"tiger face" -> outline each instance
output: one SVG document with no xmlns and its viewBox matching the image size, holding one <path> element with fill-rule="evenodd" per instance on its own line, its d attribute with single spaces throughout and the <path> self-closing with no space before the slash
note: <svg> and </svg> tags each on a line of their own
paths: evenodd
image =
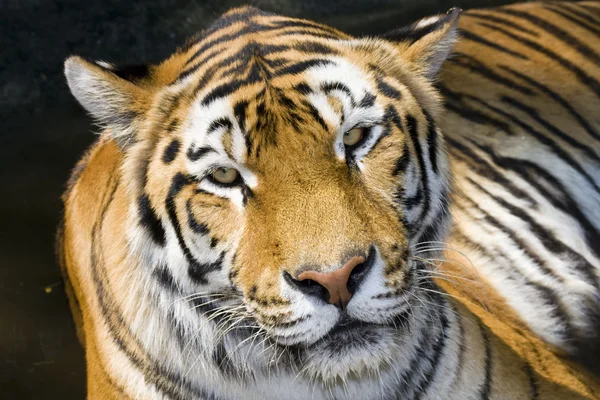
<svg viewBox="0 0 600 400">
<path fill-rule="evenodd" d="M 420 281 L 414 251 L 419 244 L 444 238 L 447 223 L 448 169 L 441 133 L 435 125 L 440 102 L 431 82 L 453 43 L 458 11 L 427 19 L 382 39 L 355 39 L 325 26 L 244 8 L 228 12 L 210 29 L 162 64 L 150 68 L 143 76 L 132 76 L 107 64 L 93 64 L 74 57 L 66 63 L 66 73 L 73 93 L 119 143 L 125 156 L 122 175 L 131 192 L 130 216 L 126 221 L 131 256 L 144 264 L 148 274 L 181 297 L 203 294 L 202 312 L 215 316 L 225 307 L 238 310 L 239 318 L 228 321 L 228 335 L 217 335 L 218 329 L 202 328 L 213 342 L 220 341 L 227 354 L 257 330 L 271 346 L 296 354 L 309 373 L 327 380 L 380 367 L 397 357 L 403 345 L 402 330 L 408 330 L 421 301 L 415 291 Z M 184 332 L 192 332 L 197 321 L 188 316 L 175 316 Z"/>
</svg>

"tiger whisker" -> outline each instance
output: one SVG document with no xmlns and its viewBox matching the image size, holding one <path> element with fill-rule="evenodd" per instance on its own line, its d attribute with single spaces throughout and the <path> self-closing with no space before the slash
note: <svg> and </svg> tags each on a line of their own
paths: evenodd
<svg viewBox="0 0 600 400">
<path fill-rule="evenodd" d="M 169 304 L 169 307 L 171 307 L 175 304 L 179 302 L 184 302 L 182 301 L 188 302 L 193 300 L 197 298 L 208 297 L 226 297 L 226 295 L 221 293 L 196 292 L 198 293 L 196 293 L 190 294 L 176 299 Z"/>
<path fill-rule="evenodd" d="M 480 275 L 478 270 L 474 267 L 471 262 L 472 269 L 459 262 L 455 260 L 443 258 L 424 258 L 416 256 L 411 256 L 411 259 L 425 263 L 435 266 L 435 270 L 438 270 L 442 264 L 446 263 L 452 265 L 460 267 L 464 272 L 470 275 L 474 275 L 479 278 L 483 280 Z M 439 264 L 434 264 L 437 262 Z"/>
<path fill-rule="evenodd" d="M 253 340 L 252 341 L 250 345 L 251 348 L 252 344 L 257 336 L 261 336 L 259 335 L 263 333 L 260 329 L 259 331 L 251 335 L 243 340 L 237 344 L 235 348 L 230 352 L 227 358 L 227 363 L 229 363 L 231 359 L 235 354 L 237 350 L 247 342 L 251 340 Z M 221 367 L 222 365 L 222 361 L 220 365 Z"/>
<path fill-rule="evenodd" d="M 420 287 L 419 289 L 423 291 L 434 293 L 443 296 L 449 297 L 457 300 L 461 302 L 467 301 L 471 304 L 475 305 L 474 303 L 467 299 L 457 297 L 457 296 L 447 293 L 431 289 Z M 485 304 L 481 304 L 481 305 L 485 310 L 489 312 L 488 308 Z"/>
<path fill-rule="evenodd" d="M 458 289 L 457 286 L 465 290 L 476 298 L 483 307 L 488 311 L 487 305 L 488 299 L 486 293 L 483 294 L 485 298 L 485 303 L 481 298 L 478 292 L 466 286 L 462 283 L 454 280 L 453 277 L 463 280 L 472 282 L 484 288 L 488 287 L 484 283 L 452 274 L 447 273 L 444 271 L 437 271 L 437 268 L 433 271 L 425 269 L 419 269 L 419 271 L 435 276 L 435 279 L 443 280 L 450 283 L 454 287 Z M 435 266 L 435 264 L 428 260 L 423 259 L 422 261 L 426 263 L 430 263 Z M 427 279 L 421 278 L 417 278 L 416 283 L 426 280 Z"/>
<path fill-rule="evenodd" d="M 485 299 L 485 303 L 481 298 L 478 292 L 466 286 L 462 283 L 451 278 L 455 277 L 457 279 L 465 280 L 471 282 L 480 286 L 485 289 L 488 287 L 485 284 L 462 277 L 450 274 L 448 274 L 432 271 L 422 270 L 422 272 L 428 273 L 433 276 L 434 279 L 439 279 L 447 282 L 451 284 L 454 288 L 459 289 L 460 288 L 465 290 L 472 295 L 485 307 L 489 300 L 484 291 L 483 295 Z M 427 278 L 417 278 L 416 283 L 427 280 Z"/>
</svg>

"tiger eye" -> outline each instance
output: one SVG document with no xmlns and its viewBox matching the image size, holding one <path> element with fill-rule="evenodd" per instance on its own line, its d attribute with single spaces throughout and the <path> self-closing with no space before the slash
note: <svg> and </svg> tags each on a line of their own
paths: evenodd
<svg viewBox="0 0 600 400">
<path fill-rule="evenodd" d="M 232 168 L 219 168 L 213 172 L 212 175 L 213 180 L 222 184 L 230 184 L 236 181 L 238 177 L 238 171 Z"/>
<path fill-rule="evenodd" d="M 354 128 L 344 133 L 343 141 L 344 145 L 348 146 L 352 146 L 357 144 L 358 143 L 364 138 L 366 130 L 365 128 Z"/>
</svg>

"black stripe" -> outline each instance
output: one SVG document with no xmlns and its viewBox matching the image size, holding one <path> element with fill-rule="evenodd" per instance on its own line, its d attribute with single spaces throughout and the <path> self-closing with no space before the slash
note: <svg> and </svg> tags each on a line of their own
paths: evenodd
<svg viewBox="0 0 600 400">
<path fill-rule="evenodd" d="M 524 60 L 530 59 L 525 55 L 500 45 L 500 44 L 490 41 L 479 36 L 472 32 L 467 31 L 461 28 L 460 35 L 461 39 L 466 39 L 501 52 L 510 55 L 520 58 Z"/>
<path fill-rule="evenodd" d="M 248 101 L 243 100 L 245 101 L 240 101 L 235 104 L 233 108 L 235 117 L 241 130 L 244 132 L 246 128 L 246 116 L 247 108 L 249 104 Z"/>
<path fill-rule="evenodd" d="M 200 223 L 197 221 L 191 208 L 191 201 L 189 198 L 186 203 L 186 211 L 188 218 L 188 225 L 193 232 L 199 234 L 206 235 L 209 231 L 208 227 L 205 223 Z"/>
<path fill-rule="evenodd" d="M 423 196 L 423 191 L 421 190 L 421 186 L 419 186 L 416 191 L 414 195 L 411 197 L 405 197 L 404 201 L 403 203 L 407 210 L 409 211 L 415 207 L 419 205 L 422 200 Z"/>
<path fill-rule="evenodd" d="M 469 106 L 462 100 L 463 96 L 457 93 L 451 91 L 443 85 L 439 84 L 439 89 L 447 100 L 445 104 L 446 108 L 461 116 L 461 117 L 474 123 L 488 126 L 492 126 L 504 132 L 508 135 L 514 135 L 509 124 L 499 119 L 497 119 L 474 108 Z"/>
<path fill-rule="evenodd" d="M 600 233 L 597 228 L 593 225 L 581 209 L 579 204 L 570 196 L 566 188 L 562 185 L 551 175 L 546 171 L 531 163 L 525 163 L 527 169 L 524 172 L 528 178 L 529 183 L 537 189 L 551 204 L 576 220 L 582 228 L 584 238 L 589 249 L 598 257 L 600 257 L 600 247 L 596 244 L 600 243 Z M 558 199 L 536 180 L 543 179 L 550 185 L 560 191 L 562 198 Z"/>
<path fill-rule="evenodd" d="M 246 153 L 248 155 L 252 146 L 252 140 L 250 136 L 246 130 L 246 118 L 247 108 L 249 104 L 248 101 L 238 101 L 233 108 L 234 112 L 234 116 L 237 121 L 240 128 L 243 133 L 245 141 Z"/>
<path fill-rule="evenodd" d="M 186 63 L 185 66 L 188 66 L 202 55 L 208 50 L 222 43 L 225 43 L 235 39 L 240 36 L 249 33 L 272 30 L 272 28 L 268 26 L 264 26 L 256 24 L 252 24 L 243 28 L 236 32 L 218 37 L 206 43 L 195 52 Z M 197 71 L 201 66 L 216 56 L 224 52 L 224 48 L 220 47 L 215 49 L 197 62 L 192 66 L 186 69 L 179 75 L 178 80 L 181 80 Z M 229 61 L 220 61 L 227 63 L 231 62 L 239 57 L 239 51 L 226 59 Z"/>
<path fill-rule="evenodd" d="M 188 269 L 192 271 L 204 271 L 204 266 L 195 259 L 185 242 L 177 215 L 176 210 L 175 198 L 184 187 L 192 183 L 193 179 L 182 174 L 183 173 L 177 173 L 174 177 L 165 202 L 168 216 L 177 238 L 180 247 L 188 263 Z M 196 283 L 203 284 L 207 284 L 208 282 L 205 276 L 201 276 L 199 273 L 192 276 Z"/>
<path fill-rule="evenodd" d="M 482 208 L 472 200 L 468 200 L 472 207 L 481 213 L 484 221 L 506 235 L 524 255 L 535 263 L 544 274 L 559 282 L 564 282 L 563 278 L 555 273 L 540 256 L 536 253 L 521 239 L 521 235 L 517 234 L 517 232 L 503 224 L 495 217 Z M 466 178 L 469 182 L 483 192 L 486 193 L 484 189 L 471 178 Z"/>
<path fill-rule="evenodd" d="M 211 358 L 213 362 L 217 367 L 222 374 L 230 379 L 239 378 L 239 372 L 231 362 L 231 360 L 225 348 L 224 341 L 220 340 L 215 346 L 213 350 Z"/>
<path fill-rule="evenodd" d="M 512 80 L 500 75 L 477 59 L 467 54 L 456 52 L 456 57 L 450 60 L 451 63 L 464 67 L 471 71 L 476 73 L 508 89 L 517 91 L 528 96 L 536 95 L 533 91 L 527 87 L 523 86 Z"/>
<path fill-rule="evenodd" d="M 426 140 L 428 144 L 428 150 L 430 162 L 432 168 L 434 173 L 438 174 L 439 170 L 437 162 L 438 142 L 438 135 L 436 126 L 434 121 L 430 114 L 425 111 L 425 115 L 428 123 L 428 130 Z"/>
<path fill-rule="evenodd" d="M 153 277 L 159 282 L 161 286 L 167 290 L 172 293 L 179 294 L 180 292 L 175 280 L 167 266 L 160 266 L 155 269 L 152 272 Z"/>
<path fill-rule="evenodd" d="M 392 174 L 397 177 L 400 173 L 404 173 L 406 170 L 409 164 L 410 160 L 408 145 L 407 144 L 405 140 L 403 147 L 402 154 L 396 161 Z"/>
<path fill-rule="evenodd" d="M 600 193 L 600 189 L 591 176 L 558 144 L 552 139 L 543 134 L 513 115 L 497 107 L 495 107 L 474 96 L 465 94 L 459 96 L 467 98 L 494 112 L 499 115 L 501 115 L 528 133 L 542 144 L 546 146 L 550 152 L 563 161 L 583 176 L 595 190 L 596 192 Z"/>
<path fill-rule="evenodd" d="M 303 82 L 301 82 L 293 87 L 293 89 L 303 95 L 308 95 L 312 93 L 312 90 L 309 85 Z"/>
<path fill-rule="evenodd" d="M 375 95 L 367 92 L 358 104 L 358 108 L 366 108 L 371 107 L 375 104 L 376 97 Z"/>
<path fill-rule="evenodd" d="M 532 400 L 536 400 L 539 398 L 538 385 L 536 380 L 535 373 L 532 368 L 530 364 L 528 362 L 524 362 L 524 364 L 522 368 L 523 371 L 526 375 L 529 383 L 530 391 L 530 399 Z"/>
<path fill-rule="evenodd" d="M 292 61 L 288 58 L 279 57 L 279 58 L 271 58 L 265 59 L 264 57 L 261 61 L 263 62 L 269 67 L 274 70 L 279 68 L 291 62 Z"/>
<path fill-rule="evenodd" d="M 310 102 L 303 102 L 307 109 L 311 117 L 320 125 L 322 129 L 328 132 L 329 128 L 326 122 L 324 121 L 319 112 Z"/>
<path fill-rule="evenodd" d="M 594 34 L 599 37 L 600 33 L 600 30 L 594 26 L 590 25 L 574 16 L 568 13 L 567 10 L 571 13 L 575 14 L 581 18 L 587 18 L 592 19 L 588 15 L 582 14 L 577 15 L 576 11 L 564 6 L 560 4 L 546 4 L 545 7 L 548 10 L 570 21 Z M 598 21 L 594 21 L 594 25 L 598 25 Z"/>
<path fill-rule="evenodd" d="M 561 139 L 571 146 L 580 150 L 593 160 L 600 162 L 600 159 L 592 149 L 585 144 L 581 143 L 541 117 L 536 109 L 525 104 L 514 98 L 507 96 L 502 96 L 501 99 L 503 102 L 512 106 L 527 114 L 541 125 L 544 126 L 547 130 Z"/>
<path fill-rule="evenodd" d="M 553 4 L 553 6 L 556 6 L 566 10 L 585 20 L 593 25 L 597 25 L 600 21 L 600 9 L 595 9 L 598 18 L 594 18 L 592 13 L 586 10 L 583 4 L 575 4 L 563 2 L 558 4 Z"/>
<path fill-rule="evenodd" d="M 187 66 L 196 59 L 201 53 L 219 43 L 226 42 L 250 31 L 255 32 L 272 29 L 270 26 L 262 26 L 251 20 L 252 17 L 263 15 L 270 15 L 255 8 L 249 8 L 248 12 L 236 13 L 229 15 L 225 15 L 216 20 L 208 29 L 202 32 L 201 36 L 193 39 L 186 44 L 186 50 L 201 42 L 210 39 L 210 36 L 229 27 L 238 22 L 249 24 L 238 31 L 227 35 L 221 36 L 206 43 L 196 51 L 186 63 Z"/>
<path fill-rule="evenodd" d="M 591 136 L 600 141 L 600 134 L 594 130 L 586 120 L 574 108 L 570 103 L 557 93 L 553 91 L 547 86 L 538 81 L 519 72 L 507 66 L 499 65 L 498 67 L 514 75 L 540 90 L 549 96 L 567 110 Z"/>
<path fill-rule="evenodd" d="M 164 228 L 160 220 L 156 214 L 150 202 L 149 197 L 145 194 L 143 194 L 138 197 L 138 208 L 140 216 L 140 224 L 149 232 L 152 239 L 155 243 L 161 246 L 165 245 L 166 236 Z"/>
<path fill-rule="evenodd" d="M 381 134 L 377 137 L 368 150 L 370 152 L 377 147 L 382 140 L 387 137 L 390 136 L 392 128 L 392 123 L 393 123 L 390 119 L 389 113 L 393 107 L 389 104 L 386 108 L 386 112 L 384 115 L 384 121 L 387 121 L 383 127 Z"/>
<path fill-rule="evenodd" d="M 419 340 L 414 348 L 412 352 L 414 355 L 407 364 L 407 366 L 398 378 L 398 386 L 396 389 L 396 398 L 408 398 L 408 391 L 418 389 L 413 386 L 415 380 L 422 372 L 420 368 L 423 361 L 427 359 L 427 346 L 432 344 L 431 330 L 425 330 L 421 332 Z M 431 319 L 438 314 L 433 312 L 425 317 L 429 319 L 424 322 L 432 322 Z M 431 298 L 433 306 L 438 302 L 437 297 Z M 424 290 L 423 293 L 427 293 Z"/>
<path fill-rule="evenodd" d="M 153 133 L 148 141 L 148 144 L 144 150 L 145 154 L 149 155 L 142 158 L 138 171 L 140 181 L 144 187 L 148 184 L 148 177 L 149 165 L 152 159 L 153 158 L 149 156 L 154 153 L 159 142 L 160 135 L 159 132 L 151 132 Z M 173 111 L 179 106 L 181 99 L 181 94 L 171 95 L 165 96 L 165 99 L 158 105 L 159 113 L 165 121 L 171 118 Z M 165 124 L 158 124 L 161 128 Z"/>
<path fill-rule="evenodd" d="M 217 130 L 221 128 L 225 128 L 228 132 L 229 131 L 233 128 L 233 124 L 229 118 L 225 117 L 222 117 L 212 121 L 208 129 L 206 134 L 209 135 L 213 133 Z"/>
<path fill-rule="evenodd" d="M 396 89 L 387 83 L 382 79 L 378 77 L 376 77 L 376 83 L 379 90 L 379 91 L 387 97 L 392 99 L 399 100 L 400 100 L 402 96 L 400 91 Z"/>
<path fill-rule="evenodd" d="M 391 104 L 389 104 L 386 108 L 384 119 L 391 121 L 396 127 L 400 132 L 404 132 L 404 127 L 402 121 L 396 108 Z"/>
<path fill-rule="evenodd" d="M 248 186 L 245 185 L 241 187 L 241 192 L 243 197 L 242 201 L 244 206 L 247 205 L 249 199 L 251 199 L 254 197 L 254 193 L 253 192 Z"/>
<path fill-rule="evenodd" d="M 319 24 L 315 22 L 304 20 L 300 20 L 282 17 L 282 19 L 278 21 L 270 21 L 272 26 L 280 28 L 305 28 L 314 29 L 317 33 L 328 34 L 335 38 L 339 39 L 342 38 L 339 32 L 332 28 L 328 26 Z M 312 31 L 303 31 L 307 34 L 312 34 Z"/>
<path fill-rule="evenodd" d="M 217 69 L 214 65 L 205 70 L 200 79 L 196 84 L 192 92 L 190 97 L 194 97 L 207 86 L 217 72 Z M 188 76 L 186 75 L 185 71 L 179 78 L 181 80 Z"/>
<path fill-rule="evenodd" d="M 467 344 L 467 338 L 465 334 L 464 320 L 462 315 L 455 319 L 459 327 L 458 342 L 458 359 L 456 369 L 455 378 L 452 384 L 454 385 L 456 381 L 461 376 L 460 372 L 464 370 L 465 364 L 465 359 Z M 452 310 L 455 311 L 455 315 L 459 315 L 459 314 L 454 305 L 450 303 Z M 459 232 L 453 232 L 452 237 L 460 237 L 461 233 Z M 461 239 L 465 239 L 464 235 Z"/>
<path fill-rule="evenodd" d="M 447 342 L 448 338 L 448 331 L 449 323 L 445 315 L 442 313 L 440 317 L 440 324 L 441 330 L 439 336 L 436 338 L 435 343 L 432 349 L 433 354 L 428 356 L 430 363 L 430 367 L 423 375 L 421 380 L 415 385 L 416 389 L 414 395 L 414 399 L 417 400 L 421 399 L 427 392 L 431 384 L 435 379 L 436 373 L 438 369 L 440 362 L 439 362 Z"/>
<path fill-rule="evenodd" d="M 497 183 L 510 193 L 514 197 L 525 200 L 529 203 L 529 206 L 533 207 L 537 205 L 537 203 L 526 191 L 522 190 L 513 184 L 513 182 L 500 173 L 496 165 L 494 165 L 463 144 L 450 137 L 446 137 L 446 141 L 450 144 L 450 149 L 452 156 L 461 160 L 469 164 L 469 169 L 470 169 L 477 174 L 488 179 L 489 181 Z M 455 152 L 458 151 L 464 155 L 459 155 Z"/>
<path fill-rule="evenodd" d="M 590 12 L 599 16 L 600 18 L 600 8 L 596 6 L 591 4 L 587 4 L 586 2 L 582 1 L 578 1 L 577 4 L 578 2 L 577 6 L 584 9 L 589 11 Z"/>
<path fill-rule="evenodd" d="M 287 29 L 276 33 L 278 37 L 286 36 L 306 36 L 314 38 L 339 40 L 338 36 L 327 33 L 317 32 L 312 32 L 301 29 Z"/>
<path fill-rule="evenodd" d="M 277 88 L 272 90 L 273 102 L 276 102 L 287 109 L 291 112 L 295 111 L 296 105 L 296 104 L 294 100 L 286 95 L 286 93 L 281 89 Z"/>
<path fill-rule="evenodd" d="M 600 96 L 600 84 L 596 79 L 589 75 L 582 69 L 570 61 L 562 57 L 556 53 L 543 46 L 520 35 L 515 34 L 497 26 L 486 24 L 488 23 L 480 23 L 484 26 L 502 33 L 506 36 L 511 38 L 537 52 L 545 55 L 549 58 L 558 63 L 566 69 L 574 73 L 579 81 L 590 88 L 598 96 Z"/>
<path fill-rule="evenodd" d="M 253 41 L 249 41 L 248 43 L 232 55 L 222 60 L 215 65 L 218 69 L 229 68 L 223 71 L 220 76 L 223 77 L 231 76 L 236 77 L 248 69 L 249 64 L 256 69 L 260 64 L 275 65 L 279 64 L 284 58 L 278 57 L 271 60 L 264 58 L 269 55 L 279 55 L 279 53 L 289 50 L 291 48 L 286 45 L 279 45 L 259 44 Z"/>
<path fill-rule="evenodd" d="M 406 115 L 406 124 L 416 155 L 421 177 L 421 187 L 423 199 L 421 212 L 417 222 L 423 221 L 429 211 L 430 205 L 430 193 L 428 183 L 429 179 L 428 176 L 428 172 L 424 158 L 422 148 L 419 139 L 417 121 L 412 115 Z"/>
<path fill-rule="evenodd" d="M 191 396 L 215 400 L 220 399 L 214 395 L 200 388 L 195 387 L 183 377 L 164 368 L 160 361 L 151 359 L 148 354 L 142 354 L 142 358 L 127 345 L 133 341 L 136 347 L 143 348 L 132 333 L 127 323 L 114 303 L 110 291 L 105 289 L 104 282 L 108 281 L 103 267 L 104 263 L 101 235 L 107 212 L 114 200 L 116 191 L 120 182 L 111 180 L 107 186 L 112 189 L 106 192 L 102 202 L 103 206 L 99 218 L 92 228 L 90 260 L 92 276 L 95 284 L 97 300 L 109 333 L 119 349 L 138 370 L 144 374 L 144 378 L 164 395 L 176 400 L 183 400 Z M 116 176 L 116 170 L 110 176 Z M 192 392 L 186 394 L 181 391 Z"/>
<path fill-rule="evenodd" d="M 308 69 L 318 66 L 333 65 L 333 61 L 325 59 L 312 59 L 310 60 L 305 60 L 294 64 L 288 65 L 282 68 L 277 70 L 275 73 L 276 76 L 291 75 L 296 75 L 300 74 L 304 72 Z"/>
<path fill-rule="evenodd" d="M 163 163 L 168 164 L 170 164 L 177 156 L 180 148 L 180 144 L 179 140 L 175 139 L 170 142 L 170 143 L 165 149 L 162 158 Z"/>
<path fill-rule="evenodd" d="M 494 11 L 502 13 L 525 20 L 539 27 L 578 52 L 582 56 L 590 60 L 596 66 L 600 65 L 600 56 L 590 47 L 566 31 L 559 27 L 539 17 L 526 12 L 508 8 L 499 8 Z"/>
<path fill-rule="evenodd" d="M 579 204 L 569 196 L 569 191 L 553 176 L 544 169 L 530 161 L 499 156 L 492 151 L 489 147 L 475 143 L 475 145 L 492 157 L 494 163 L 506 169 L 511 170 L 523 177 L 523 179 L 536 188 L 549 201 L 556 207 L 568 215 L 572 216 L 582 226 L 588 247 L 598 256 L 600 256 L 600 249 L 597 248 L 597 243 L 600 243 L 600 233 L 588 219 L 581 210 Z M 557 192 L 562 194 L 563 200 L 556 199 L 553 194 L 549 193 L 542 185 L 537 182 L 538 178 L 542 178 L 553 186 Z M 529 170 L 533 171 L 530 174 Z"/>
<path fill-rule="evenodd" d="M 476 18 L 481 20 L 493 22 L 500 25 L 510 28 L 516 29 L 518 31 L 537 37 L 540 35 L 533 31 L 528 29 L 517 23 L 513 21 L 508 20 L 496 16 L 483 13 L 477 10 L 470 10 L 465 16 Z"/>
<path fill-rule="evenodd" d="M 174 131 L 178 129 L 180 124 L 180 120 L 177 118 L 172 118 L 174 119 L 170 121 L 166 129 L 169 133 Z"/>
<path fill-rule="evenodd" d="M 344 83 L 337 81 L 335 82 L 326 82 L 321 85 L 321 90 L 327 94 L 328 94 L 332 91 L 338 90 L 346 94 L 346 95 L 350 100 L 352 107 L 356 107 L 356 103 L 353 94 L 349 88 Z M 306 95 L 310 93 L 302 93 Z"/>
<path fill-rule="evenodd" d="M 188 276 L 195 282 L 201 284 L 206 284 L 207 280 L 206 275 L 211 272 L 221 269 L 224 257 L 224 253 L 221 253 L 219 257 L 216 261 L 208 263 L 201 263 L 197 262 L 189 263 L 188 270 Z"/>
<path fill-rule="evenodd" d="M 442 206 L 439 208 L 434 216 L 430 220 L 431 222 L 426 225 L 424 229 L 421 226 L 421 234 L 413 240 L 417 243 L 435 241 L 439 241 L 445 238 L 441 236 L 446 232 L 441 228 L 444 228 L 449 215 L 448 211 L 450 202 L 449 193 L 445 189 L 439 196 Z"/>
<path fill-rule="evenodd" d="M 334 48 L 318 42 L 312 41 L 300 41 L 293 43 L 291 47 L 299 51 L 304 53 L 330 55 L 335 55 L 340 54 L 338 50 Z"/>
<path fill-rule="evenodd" d="M 600 287 L 600 282 L 596 276 L 594 266 L 588 263 L 584 257 L 554 237 L 554 233 L 550 232 L 537 222 L 521 208 L 517 207 L 498 196 L 492 194 L 472 179 L 467 177 L 467 180 L 479 190 L 484 193 L 511 214 L 520 219 L 528 225 L 527 231 L 535 236 L 550 253 L 562 256 L 561 258 L 572 260 L 571 266 L 582 273 L 582 278 L 595 287 Z M 545 267 L 544 272 L 549 272 Z M 555 276 L 552 272 L 551 275 Z"/>
<path fill-rule="evenodd" d="M 490 396 L 492 384 L 492 351 L 488 334 L 486 329 L 484 325 L 480 321 L 478 322 L 479 326 L 481 335 L 485 349 L 485 374 L 484 381 L 480 389 L 479 395 L 479 399 L 484 400 L 488 400 Z"/>
<path fill-rule="evenodd" d="M 197 161 L 204 156 L 212 152 L 216 152 L 213 148 L 207 147 L 201 147 L 194 150 L 191 146 L 188 150 L 187 155 L 188 159 L 193 162 Z"/>
<path fill-rule="evenodd" d="M 202 99 L 201 104 L 202 106 L 206 106 L 214 101 L 228 96 L 236 91 L 242 87 L 258 81 L 258 77 L 255 77 L 251 80 L 238 80 L 238 79 L 228 82 L 222 84 L 214 88 Z"/>
<path fill-rule="evenodd" d="M 228 67 L 230 68 L 222 71 L 221 76 L 225 76 L 231 74 L 239 74 L 248 67 L 251 60 L 257 55 L 263 58 L 267 55 L 273 54 L 289 50 L 289 46 L 278 45 L 268 45 L 264 44 L 259 46 L 256 42 L 251 41 L 242 47 L 236 52 L 212 65 L 204 72 L 201 80 L 204 82 L 208 80 L 204 76 L 212 77 L 218 71 Z M 223 48 L 219 48 L 209 54 L 193 66 L 185 70 L 179 75 L 178 80 L 181 81 L 193 73 L 208 62 L 224 52 Z"/>
<path fill-rule="evenodd" d="M 537 294 L 544 303 L 551 305 L 551 317 L 560 320 L 563 331 L 563 337 L 572 337 L 572 328 L 569 319 L 569 314 L 565 311 L 560 299 L 554 290 L 540 283 L 527 279 L 520 270 L 510 269 L 505 269 L 504 272 L 508 273 L 507 277 L 513 281 L 524 280 L 523 287 L 528 287 L 533 288 L 539 293 Z M 488 259 L 506 265 L 514 265 L 513 261 L 504 253 L 495 248 L 491 249 L 475 240 L 468 238 L 464 232 L 456 231 L 470 244 L 474 246 Z M 469 214 L 468 210 L 475 209 L 483 214 L 486 214 L 465 196 L 461 196 L 457 198 L 457 204 L 461 201 L 466 201 L 469 205 L 460 207 Z M 479 214 L 476 216 L 470 215 L 473 220 L 480 222 Z"/>
</svg>

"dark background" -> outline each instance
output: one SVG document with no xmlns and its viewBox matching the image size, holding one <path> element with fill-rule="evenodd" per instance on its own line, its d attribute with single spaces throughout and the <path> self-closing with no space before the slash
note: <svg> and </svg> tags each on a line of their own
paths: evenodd
<svg viewBox="0 0 600 400">
<path fill-rule="evenodd" d="M 54 233 L 61 211 L 60 197 L 70 170 L 84 150 L 94 139 L 95 127 L 70 95 L 62 74 L 62 63 L 70 53 L 119 64 L 157 62 L 171 54 L 187 37 L 204 28 L 230 7 L 249 3 L 268 11 L 320 21 L 356 35 L 381 33 L 401 26 L 421 17 L 457 6 L 467 9 L 511 2 L 503 0 L 263 0 L 244 2 L 237 0 L 204 1 L 200 0 L 114 1 L 58 0 L 0 0 L 0 213 L 0 399 L 48 398 L 53 399 L 85 398 L 85 370 L 83 352 L 76 338 L 54 254 Z"/>
</svg>

